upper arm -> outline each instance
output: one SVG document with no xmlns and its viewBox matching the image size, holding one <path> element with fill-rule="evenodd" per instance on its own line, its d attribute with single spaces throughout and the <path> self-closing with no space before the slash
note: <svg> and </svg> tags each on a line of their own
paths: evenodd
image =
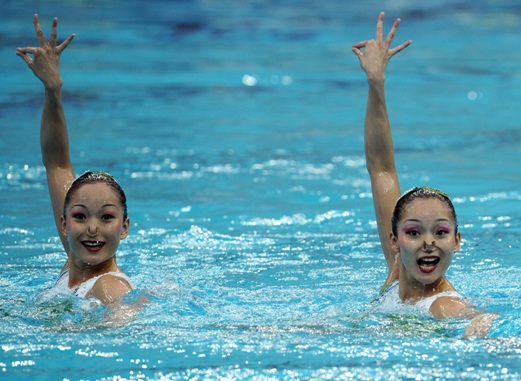
<svg viewBox="0 0 521 381">
<path fill-rule="evenodd" d="M 72 166 L 62 168 L 60 167 L 46 168 L 48 186 L 56 227 L 65 250 L 68 255 L 71 252 L 68 244 L 66 235 L 62 232 L 62 220 L 65 197 L 75 177 Z"/>
<path fill-rule="evenodd" d="M 378 83 L 370 84 L 364 127 L 364 144 L 367 169 L 370 175 L 374 205 L 380 240 L 389 271 L 391 271 L 394 260 L 394 254 L 391 249 L 390 241 L 391 225 L 391 219 L 395 204 L 400 195 L 400 188 L 395 164 L 393 143 L 385 99 L 384 86 L 383 81 Z"/>
<path fill-rule="evenodd" d="M 467 303 L 463 299 L 456 297 L 446 296 L 442 296 L 435 300 L 430 307 L 430 311 L 433 316 L 438 319 L 453 318 L 458 317 L 465 318 L 469 318 L 473 316 L 478 312 L 471 308 L 469 308 Z"/>
<path fill-rule="evenodd" d="M 109 304 L 124 296 L 129 292 L 132 291 L 131 285 L 124 279 L 120 277 L 109 274 L 107 274 L 98 279 L 95 283 L 93 287 L 86 295 L 95 297 L 100 300 L 105 304 Z"/>
<path fill-rule="evenodd" d="M 438 298 L 431 306 L 430 311 L 433 316 L 438 319 L 451 318 L 457 318 L 471 320 L 465 329 L 463 336 L 467 338 L 472 337 L 486 337 L 491 329 L 493 321 L 499 316 L 494 313 L 486 313 L 470 307 L 461 299 L 447 296 Z"/>
<path fill-rule="evenodd" d="M 395 254 L 391 248 L 390 235 L 392 231 L 392 225 L 391 221 L 396 201 L 400 195 L 400 189 L 397 175 L 395 171 L 386 172 L 383 171 L 371 173 L 371 181 L 373 200 L 379 236 L 382 247 L 389 271 L 391 272 L 395 258 Z"/>
</svg>

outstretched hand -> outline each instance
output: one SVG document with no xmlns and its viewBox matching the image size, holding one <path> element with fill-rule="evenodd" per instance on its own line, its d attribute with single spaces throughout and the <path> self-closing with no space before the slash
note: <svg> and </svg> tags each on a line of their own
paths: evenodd
<svg viewBox="0 0 521 381">
<path fill-rule="evenodd" d="M 386 66 L 392 56 L 404 49 L 412 43 L 411 39 L 394 48 L 389 49 L 401 21 L 400 19 L 396 19 L 390 31 L 385 40 L 383 40 L 383 33 L 384 11 L 379 14 L 376 31 L 376 39 L 362 41 L 353 45 L 351 50 L 358 56 L 362 68 L 366 73 L 368 80 L 383 80 Z"/>
<path fill-rule="evenodd" d="M 46 88 L 61 88 L 62 82 L 59 71 L 59 60 L 61 52 L 68 46 L 75 36 L 73 33 L 64 41 L 60 45 L 56 46 L 57 36 L 57 28 L 58 18 L 53 18 L 51 34 L 48 42 L 47 42 L 39 22 L 38 16 L 36 13 L 33 20 L 36 33 L 40 46 L 36 47 L 17 48 L 16 54 L 24 60 L 32 71 L 42 82 Z M 33 59 L 28 55 L 33 54 Z"/>
</svg>

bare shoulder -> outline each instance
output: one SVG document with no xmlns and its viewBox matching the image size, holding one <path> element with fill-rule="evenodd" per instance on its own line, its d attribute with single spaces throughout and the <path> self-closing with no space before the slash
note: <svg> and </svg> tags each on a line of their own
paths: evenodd
<svg viewBox="0 0 521 381">
<path fill-rule="evenodd" d="M 463 337 L 468 338 L 482 338 L 487 336 L 492 326 L 493 321 L 500 315 L 493 313 L 485 313 L 470 307 L 468 305 L 465 301 L 456 297 L 444 296 L 437 299 L 430 307 L 430 311 L 434 317 L 439 319 L 450 318 L 456 318 L 467 319 L 470 321 L 468 325 L 465 329 Z"/>
<path fill-rule="evenodd" d="M 107 304 L 111 303 L 124 296 L 128 293 L 133 289 L 127 280 L 123 278 L 116 275 L 110 274 L 106 274 L 98 279 L 94 284 L 92 288 L 86 296 L 93 296 L 99 299 L 104 303 Z"/>
<path fill-rule="evenodd" d="M 468 314 L 474 311 L 468 307 L 468 304 L 462 299 L 457 297 L 451 296 L 441 296 L 434 301 L 430 307 L 430 311 L 433 316 L 438 319 L 452 318 L 457 317 L 464 317 Z"/>
</svg>

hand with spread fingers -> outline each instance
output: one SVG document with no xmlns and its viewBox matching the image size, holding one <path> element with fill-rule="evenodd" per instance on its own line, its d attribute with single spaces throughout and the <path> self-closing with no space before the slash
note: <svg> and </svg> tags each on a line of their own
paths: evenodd
<svg viewBox="0 0 521 381">
<path fill-rule="evenodd" d="M 62 83 L 59 70 L 59 63 L 60 55 L 73 39 L 75 35 L 71 35 L 59 45 L 57 47 L 57 27 L 58 19 L 54 18 L 52 24 L 52 31 L 48 42 L 40 26 L 38 15 L 36 13 L 33 20 L 36 33 L 40 46 L 36 47 L 17 48 L 16 54 L 26 62 L 35 75 L 41 80 L 45 87 L 50 89 L 54 88 L 61 87 Z M 32 59 L 30 54 L 33 55 Z"/>
<path fill-rule="evenodd" d="M 376 32 L 376 39 L 362 41 L 353 45 L 352 50 L 359 58 L 361 66 L 366 73 L 368 80 L 384 80 L 384 72 L 387 65 L 392 56 L 409 46 L 413 42 L 409 40 L 392 49 L 390 47 L 401 21 L 400 19 L 396 19 L 390 31 L 385 40 L 383 40 L 383 33 L 384 13 L 381 12 L 378 18 Z"/>
</svg>

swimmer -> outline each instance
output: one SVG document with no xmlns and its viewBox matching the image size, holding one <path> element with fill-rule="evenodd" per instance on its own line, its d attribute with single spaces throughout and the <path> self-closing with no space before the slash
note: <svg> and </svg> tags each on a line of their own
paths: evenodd
<svg viewBox="0 0 521 381">
<path fill-rule="evenodd" d="M 427 187 L 414 188 L 401 195 L 399 182 L 394 160 L 393 145 L 384 92 L 385 69 L 390 59 L 411 44 L 409 40 L 391 49 L 390 47 L 400 23 L 400 18 L 395 21 L 387 37 L 383 39 L 384 12 L 378 18 L 375 39 L 362 41 L 353 45 L 352 50 L 358 57 L 368 80 L 368 98 L 365 119 L 364 136 L 367 167 L 371 180 L 373 199 L 379 235 L 388 269 L 388 276 L 377 299 L 388 303 L 394 300 L 396 308 L 407 305 L 412 305 L 437 319 L 452 318 L 470 319 L 471 321 L 465 332 L 465 336 L 486 336 L 496 315 L 483 313 L 472 308 L 447 279 L 445 274 L 455 253 L 460 249 L 461 235 L 459 231 L 455 209 L 449 197 L 441 191 Z"/>
<path fill-rule="evenodd" d="M 64 290 L 68 293 L 80 297 L 94 297 L 107 305 L 121 298 L 134 288 L 133 284 L 116 263 L 116 254 L 120 241 L 127 237 L 130 221 L 127 215 L 126 197 L 122 189 L 112 176 L 102 172 L 87 172 L 76 179 L 70 159 L 68 135 L 61 93 L 62 81 L 59 64 L 60 56 L 76 35 L 71 35 L 57 46 L 57 18 L 53 19 L 49 41 L 46 40 L 39 23 L 38 15 L 34 15 L 34 26 L 40 47 L 17 48 L 16 54 L 24 60 L 37 78 L 43 83 L 45 91 L 40 134 L 40 139 L 43 163 L 46 170 L 48 185 L 56 225 L 64 248 L 68 257 L 60 276 L 53 289 Z"/>
</svg>

